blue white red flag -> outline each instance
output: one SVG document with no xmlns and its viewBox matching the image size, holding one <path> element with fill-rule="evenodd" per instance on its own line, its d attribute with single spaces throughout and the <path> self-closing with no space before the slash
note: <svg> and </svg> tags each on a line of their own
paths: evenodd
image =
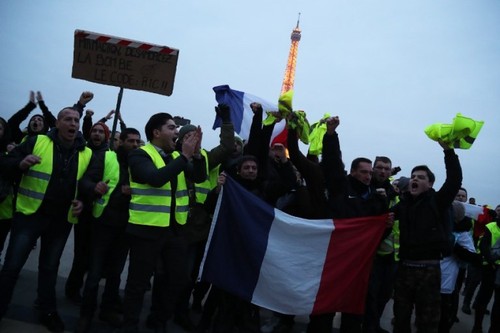
<svg viewBox="0 0 500 333">
<path fill-rule="evenodd" d="M 244 141 L 248 140 L 251 125 L 253 117 L 253 112 L 250 107 L 251 102 L 256 102 L 261 104 L 264 111 L 263 118 L 266 117 L 265 111 L 278 111 L 278 105 L 275 103 L 271 103 L 261 98 L 241 91 L 231 89 L 228 85 L 221 85 L 213 88 L 217 103 L 223 103 L 230 106 L 231 118 L 236 132 Z M 271 139 L 273 139 L 285 129 L 285 121 L 281 121 L 275 125 Z M 213 125 L 213 129 L 220 127 L 222 122 L 220 118 L 216 117 Z"/>
<path fill-rule="evenodd" d="M 291 216 L 274 208 L 248 191 L 228 176 L 219 197 L 208 242 L 200 270 L 199 278 L 254 304 L 280 313 L 301 315 L 340 312 L 359 314 L 364 313 L 364 304 L 373 256 L 385 229 L 386 215 L 362 218 L 342 219 L 308 220 Z"/>
</svg>

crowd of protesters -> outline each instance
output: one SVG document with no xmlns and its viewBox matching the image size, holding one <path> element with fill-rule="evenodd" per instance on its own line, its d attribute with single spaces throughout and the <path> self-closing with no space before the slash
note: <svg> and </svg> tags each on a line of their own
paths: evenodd
<svg viewBox="0 0 500 333">
<path fill-rule="evenodd" d="M 98 121 L 93 123 L 93 111 L 86 108 L 94 93 L 84 91 L 74 105 L 63 108 L 55 117 L 49 110 L 41 93 L 30 92 L 28 104 L 7 120 L 0 117 L 0 252 L 6 250 L 0 277 L 0 319 L 6 316 L 19 274 L 40 237 L 37 295 L 33 296 L 40 323 L 53 333 L 68 329 L 80 333 L 91 332 L 95 314 L 118 332 L 139 332 L 145 292 L 152 290 L 151 307 L 145 325 L 156 332 L 167 332 L 167 322 L 171 319 L 187 331 L 223 333 L 261 331 L 260 308 L 202 280 L 196 281 L 218 196 L 227 178 L 232 177 L 246 189 L 275 207 L 291 215 L 307 219 L 350 218 L 387 215 L 386 229 L 373 259 L 366 297 L 364 314 L 341 313 L 340 332 L 388 332 L 379 323 L 387 303 L 393 297 L 393 332 L 412 332 L 412 314 L 418 332 L 450 332 L 459 311 L 475 315 L 473 332 L 482 332 L 484 315 L 490 314 L 489 332 L 500 332 L 500 205 L 473 220 L 465 215 L 467 192 L 462 186 L 462 172 L 458 157 L 448 143 L 438 142 L 443 151 L 446 179 L 440 189 L 434 189 L 435 175 L 426 165 L 415 166 L 407 177 L 394 177 L 400 171 L 387 156 L 356 157 L 347 170 L 342 157 L 340 141 L 336 130 L 340 124 L 340 117 L 329 117 L 321 122 L 326 126 L 320 156 L 303 154 L 298 147 L 298 126 L 288 126 L 286 140 L 270 144 L 275 123 L 263 124 L 264 112 L 260 103 L 250 104 L 254 115 L 248 141 L 244 142 L 235 134 L 229 105 L 219 104 L 214 113 L 221 121 L 219 145 L 209 150 L 202 146 L 203 133 L 200 127 L 189 123 L 180 127 L 171 113 L 158 113 L 151 116 L 144 129 L 146 140 L 142 141 L 140 131 L 125 124 L 120 113 L 112 111 Z M 58 313 L 56 289 L 59 262 L 73 226 L 75 239 L 73 264 L 65 286 L 65 296 L 80 306 L 80 316 L 76 327 L 67 328 Z M 331 332 L 335 313 L 310 315 L 307 333 Z M 294 316 L 275 312 L 274 333 L 292 332 Z M 105 122 L 115 116 L 120 121 L 120 131 L 112 134 Z M 129 262 L 125 291 L 120 290 L 121 277 L 128 257 Z M 34 114 L 23 131 L 20 126 L 38 105 L 43 114 Z M 293 114 L 282 120 L 276 113 L 275 120 L 296 124 Z M 101 278 L 106 280 L 100 303 L 98 297 Z M 199 322 L 193 322 L 191 311 L 201 312 Z M 463 287 L 465 297 L 461 308 L 458 299 Z M 494 294 L 492 310 L 486 308 Z M 471 307 L 474 292 L 479 285 L 479 290 Z M 10 231 L 9 243 L 4 244 Z"/>
</svg>

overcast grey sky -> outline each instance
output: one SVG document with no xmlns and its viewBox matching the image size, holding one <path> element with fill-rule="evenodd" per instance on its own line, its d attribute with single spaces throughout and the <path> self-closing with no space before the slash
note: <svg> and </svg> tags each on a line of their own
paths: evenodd
<svg viewBox="0 0 500 333">
<path fill-rule="evenodd" d="M 189 118 L 204 129 L 204 147 L 211 148 L 217 144 L 218 133 L 211 130 L 215 101 L 212 86 L 224 84 L 274 102 L 278 100 L 290 43 L 290 34 L 301 11 L 302 39 L 299 47 L 293 108 L 305 110 L 311 122 L 317 121 L 326 112 L 341 117 L 339 131 L 345 164 L 349 165 L 353 157 L 364 156 L 372 159 L 377 155 L 386 155 L 403 168 L 399 175 L 408 176 L 413 165 L 426 164 L 437 174 L 436 188 L 445 180 L 442 149 L 422 132 L 426 126 L 436 122 L 449 123 L 458 112 L 486 123 L 471 150 L 458 150 L 464 173 L 463 184 L 479 203 L 495 206 L 500 203 L 500 134 L 500 0 L 420 0 L 352 1 L 322 0 L 309 1 L 287 0 L 221 1 L 209 0 L 156 0 L 56 1 L 1 0 L 0 5 L 0 30 L 2 78 L 0 82 L 0 115 L 6 118 L 26 104 L 30 90 L 41 90 L 50 109 L 55 113 L 64 106 L 72 104 L 83 90 L 94 91 L 95 97 L 88 107 L 96 112 L 96 120 L 115 107 L 119 88 L 71 78 L 74 30 L 79 29 L 177 48 L 180 52 L 173 94 L 169 97 L 140 91 L 125 90 L 122 103 L 122 114 L 127 125 L 142 130 L 149 116 L 157 112 L 167 112 Z"/>
</svg>

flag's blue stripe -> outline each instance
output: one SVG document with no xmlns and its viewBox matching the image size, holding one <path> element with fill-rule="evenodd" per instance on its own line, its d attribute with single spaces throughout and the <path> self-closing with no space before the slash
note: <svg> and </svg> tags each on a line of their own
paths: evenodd
<svg viewBox="0 0 500 333">
<path fill-rule="evenodd" d="M 269 233 L 274 217 L 274 208 L 260 200 L 253 194 L 245 190 L 235 181 L 228 177 L 224 186 L 223 196 L 215 226 L 204 266 L 202 278 L 225 290 L 246 300 L 250 301 L 258 280 L 261 266 L 267 247 Z"/>
<path fill-rule="evenodd" d="M 234 126 L 236 133 L 239 133 L 241 130 L 241 126 L 243 119 L 244 111 L 244 107 L 243 100 L 244 92 L 239 91 L 230 89 L 229 85 L 221 85 L 213 88 L 215 95 L 216 100 L 219 104 L 222 103 L 227 104 L 230 108 L 231 120 Z M 215 129 L 221 126 L 222 120 L 218 117 L 217 117 L 212 128 Z"/>
</svg>

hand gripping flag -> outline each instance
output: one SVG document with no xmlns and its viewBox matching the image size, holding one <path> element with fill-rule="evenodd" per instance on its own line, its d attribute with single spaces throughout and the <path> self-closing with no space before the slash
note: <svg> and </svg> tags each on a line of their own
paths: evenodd
<svg viewBox="0 0 500 333">
<path fill-rule="evenodd" d="M 278 111 L 278 106 L 259 97 L 240 91 L 231 89 L 228 85 L 221 85 L 219 86 L 213 87 L 217 103 L 222 103 L 227 104 L 230 108 L 231 118 L 236 132 L 243 140 L 247 141 L 249 136 L 253 116 L 253 112 L 250 107 L 251 102 L 256 102 L 261 104 L 264 111 Z M 276 124 L 272 135 L 271 140 L 284 130 L 285 126 L 284 121 Z M 223 121 L 217 116 L 213 125 L 213 129 L 220 127 Z"/>
<path fill-rule="evenodd" d="M 274 208 L 246 190 L 228 176 L 219 197 L 204 257 L 200 269 L 199 278 L 254 304 L 280 313 L 297 315 L 342 312 L 362 314 L 373 256 L 382 236 L 385 227 L 386 215 L 371 217 L 344 219 L 307 220 L 291 216 Z"/>
<path fill-rule="evenodd" d="M 428 126 L 424 131 L 429 138 L 435 141 L 439 141 L 440 140 L 448 144 L 451 148 L 468 149 L 471 147 L 475 140 L 484 123 L 483 121 L 477 121 L 467 117 L 463 116 L 459 113 L 458 113 L 451 124 L 444 124 L 438 123 Z"/>
</svg>

